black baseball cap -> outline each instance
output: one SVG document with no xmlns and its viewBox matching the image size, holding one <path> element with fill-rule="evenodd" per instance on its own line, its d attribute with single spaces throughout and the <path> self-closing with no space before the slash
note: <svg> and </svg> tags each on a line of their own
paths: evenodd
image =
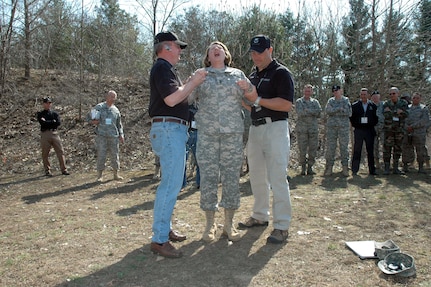
<svg viewBox="0 0 431 287">
<path fill-rule="evenodd" d="M 378 90 L 374 90 L 376 91 L 373 91 L 371 95 L 380 94 Z"/>
<path fill-rule="evenodd" d="M 50 97 L 45 97 L 42 99 L 43 103 L 52 103 L 52 101 Z"/>
<path fill-rule="evenodd" d="M 271 42 L 269 38 L 267 36 L 263 35 L 258 35 L 254 37 L 253 37 L 250 42 L 250 47 L 249 51 L 255 51 L 259 53 L 261 53 L 267 49 L 271 47 Z"/>
<path fill-rule="evenodd" d="M 333 85 L 332 88 L 332 92 L 340 90 L 342 88 L 338 85 Z"/>
<path fill-rule="evenodd" d="M 154 40 L 154 44 L 157 44 L 166 41 L 172 41 L 179 45 L 181 49 L 183 49 L 187 47 L 187 43 L 184 42 L 179 40 L 178 36 L 175 33 L 171 32 L 167 31 L 169 32 L 161 32 L 156 35 Z"/>
</svg>

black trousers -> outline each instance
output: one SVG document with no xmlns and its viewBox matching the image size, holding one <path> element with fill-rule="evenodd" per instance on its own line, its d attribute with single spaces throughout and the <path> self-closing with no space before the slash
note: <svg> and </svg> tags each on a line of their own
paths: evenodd
<svg viewBox="0 0 431 287">
<path fill-rule="evenodd" d="M 368 166 L 370 175 L 375 173 L 374 154 L 373 150 L 374 148 L 374 141 L 375 133 L 374 129 L 361 129 L 355 128 L 354 133 L 354 144 L 352 162 L 352 173 L 358 173 L 359 169 L 361 158 L 363 143 L 365 141 L 366 146 Z"/>
</svg>

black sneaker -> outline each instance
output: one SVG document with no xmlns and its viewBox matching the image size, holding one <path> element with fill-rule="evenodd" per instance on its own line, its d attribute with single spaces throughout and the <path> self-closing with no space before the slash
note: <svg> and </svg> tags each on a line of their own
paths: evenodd
<svg viewBox="0 0 431 287">
<path fill-rule="evenodd" d="M 267 243 L 281 244 L 282 243 L 286 241 L 287 241 L 288 235 L 289 235 L 288 230 L 284 230 L 274 229 L 271 233 L 271 234 L 267 239 Z"/>
<path fill-rule="evenodd" d="M 52 177 L 53 176 L 51 172 L 50 171 L 46 171 L 45 174 L 45 176 L 50 177 Z"/>
<path fill-rule="evenodd" d="M 70 175 L 70 173 L 66 170 L 61 173 L 64 175 Z"/>
</svg>

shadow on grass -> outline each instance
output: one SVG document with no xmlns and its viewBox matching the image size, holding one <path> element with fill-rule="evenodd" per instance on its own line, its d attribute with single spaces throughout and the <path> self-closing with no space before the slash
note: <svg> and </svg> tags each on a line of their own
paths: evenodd
<svg viewBox="0 0 431 287">
<path fill-rule="evenodd" d="M 182 245 L 183 257 L 179 259 L 163 259 L 151 253 L 149 243 L 141 248 L 134 250 L 128 254 L 120 261 L 84 277 L 72 278 L 67 282 L 60 283 L 57 287 L 70 287 L 83 286 L 87 287 L 106 286 L 144 286 L 148 287 L 181 286 L 248 286 L 251 282 L 266 266 L 271 258 L 280 250 L 289 244 L 269 244 L 258 247 L 254 245 L 263 234 L 265 228 L 255 228 L 248 231 L 240 241 L 229 244 L 226 238 L 221 238 L 210 245 L 200 241 L 193 241 Z"/>
<path fill-rule="evenodd" d="M 92 182 L 90 183 L 85 183 L 81 185 L 75 186 L 69 188 L 46 193 L 40 194 L 31 195 L 22 197 L 22 200 L 27 204 L 33 204 L 47 198 L 60 196 L 69 193 L 80 191 L 82 191 L 86 189 L 90 189 L 100 184 L 96 182 Z"/>
<path fill-rule="evenodd" d="M 23 184 L 35 181 L 44 180 L 42 179 L 48 178 L 44 175 L 37 175 L 39 176 L 27 177 L 26 177 L 22 179 L 9 182 L 4 182 L 10 179 L 6 177 L 0 178 L 0 181 L 3 183 L 0 183 L 0 189 L 14 185 Z M 11 176 L 12 179 L 16 178 L 15 176 Z"/>
<path fill-rule="evenodd" d="M 131 178 L 129 182 L 124 183 L 124 185 L 112 187 L 101 192 L 94 194 L 91 198 L 91 200 L 96 200 L 112 194 L 129 193 L 130 193 L 136 190 L 142 189 L 146 189 L 151 185 L 155 183 L 156 182 L 152 179 L 152 175 L 146 175 L 138 177 L 132 178 Z"/>
</svg>

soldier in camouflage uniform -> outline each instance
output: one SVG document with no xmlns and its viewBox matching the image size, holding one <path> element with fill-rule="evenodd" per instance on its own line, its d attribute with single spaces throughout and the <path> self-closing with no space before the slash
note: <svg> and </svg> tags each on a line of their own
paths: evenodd
<svg viewBox="0 0 431 287">
<path fill-rule="evenodd" d="M 390 173 L 390 163 L 391 155 L 393 158 L 393 174 L 403 174 L 404 172 L 398 169 L 399 161 L 402 151 L 402 144 L 404 136 L 404 122 L 408 115 L 408 103 L 404 100 L 399 98 L 399 88 L 393 87 L 390 90 L 390 99 L 384 102 L 383 106 L 384 124 L 383 130 L 384 130 L 383 158 L 384 162 L 384 174 L 386 175 Z"/>
<path fill-rule="evenodd" d="M 327 114 L 326 135 L 326 155 L 325 153 L 326 164 L 324 176 L 331 176 L 334 163 L 336 146 L 338 140 L 342 167 L 342 173 L 346 178 L 349 174 L 348 169 L 349 152 L 348 154 L 348 146 L 350 134 L 350 123 L 349 118 L 352 114 L 352 110 L 350 102 L 347 97 L 343 96 L 341 86 L 335 85 L 331 88 L 334 96 L 329 99 L 325 108 L 326 116 Z"/>
<path fill-rule="evenodd" d="M 124 143 L 124 135 L 120 111 L 114 104 L 118 94 L 114 91 L 109 91 L 106 95 L 106 101 L 95 106 L 88 117 L 88 121 L 92 124 L 96 126 L 96 130 L 97 138 L 96 136 L 97 156 L 97 170 L 98 174 L 97 181 L 103 181 L 102 174 L 105 167 L 106 156 L 108 151 L 110 152 L 111 165 L 113 169 L 115 180 L 122 180 L 123 178 L 117 174 L 120 167 L 119 156 L 119 142 Z"/>
<path fill-rule="evenodd" d="M 204 64 L 208 73 L 204 82 L 195 90 L 193 98 L 189 99 L 189 103 L 194 98 L 198 101 L 199 109 L 195 116 L 196 127 L 199 131 L 196 156 L 200 168 L 201 182 L 201 191 L 200 208 L 205 211 L 206 219 L 206 226 L 202 239 L 207 242 L 214 241 L 217 227 L 214 220 L 215 212 L 218 207 L 223 207 L 225 212 L 225 222 L 222 233 L 232 241 L 240 240 L 240 234 L 232 223 L 234 214 L 240 205 L 240 197 L 239 184 L 240 172 L 243 160 L 243 144 L 244 122 L 242 116 L 242 106 L 243 92 L 236 83 L 239 79 L 248 79 L 243 72 L 230 66 L 232 58 L 228 48 L 222 43 L 217 41 L 211 43 L 207 49 Z M 219 175 L 222 183 L 222 201 L 218 202 L 218 191 Z"/>
<path fill-rule="evenodd" d="M 314 175 L 315 173 L 312 168 L 315 161 L 318 145 L 318 118 L 320 118 L 322 109 L 319 101 L 311 97 L 313 94 L 313 87 L 310 83 L 304 86 L 303 97 L 296 100 L 295 108 L 298 117 L 296 127 L 296 131 L 298 138 L 299 158 L 299 162 L 301 166 L 301 175 Z"/>
<path fill-rule="evenodd" d="M 412 104 L 409 105 L 408 115 L 405 121 L 405 136 L 402 149 L 402 160 L 404 165 L 403 170 L 404 172 L 408 172 L 409 163 L 413 162 L 415 150 L 419 169 L 418 170 L 419 173 L 426 173 L 424 168 L 425 156 L 427 152 L 425 147 L 426 143 L 426 135 L 427 129 L 430 125 L 430 115 L 428 107 L 421 103 L 421 93 L 415 92 L 412 98 Z"/>
</svg>

